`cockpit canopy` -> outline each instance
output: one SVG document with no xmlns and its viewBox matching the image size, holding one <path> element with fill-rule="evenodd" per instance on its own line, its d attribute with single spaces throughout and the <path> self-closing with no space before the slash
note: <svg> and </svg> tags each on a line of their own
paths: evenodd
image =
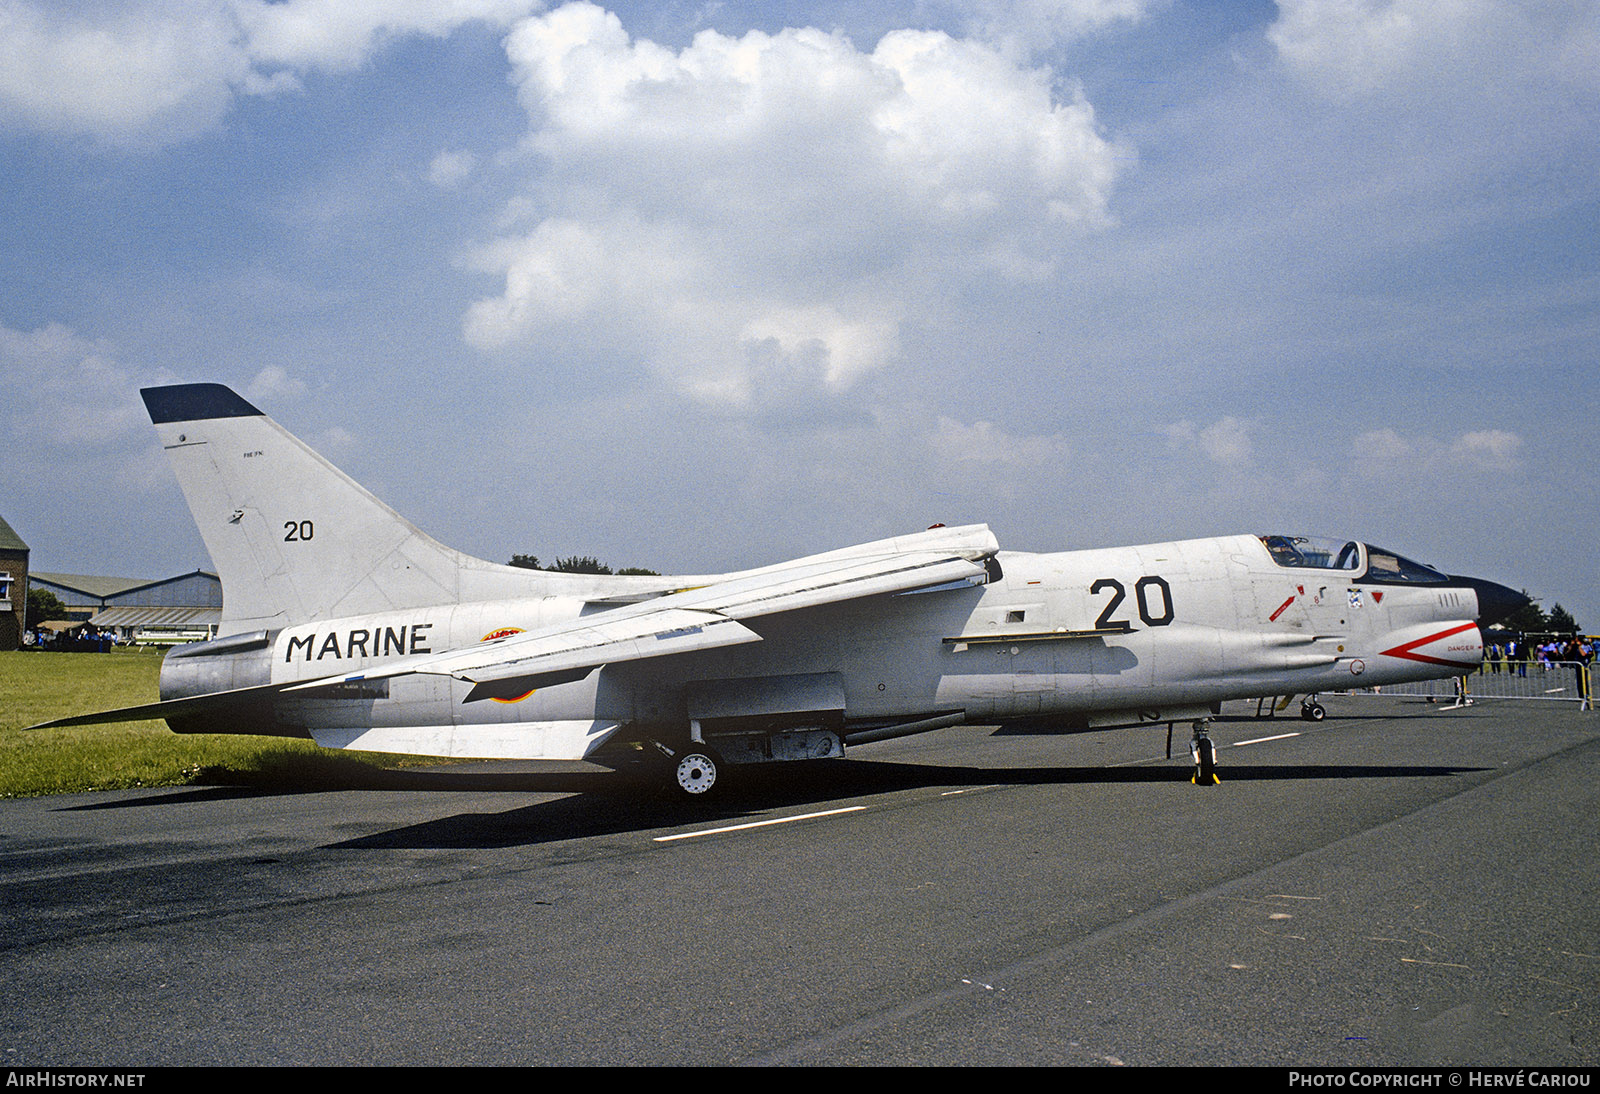
<svg viewBox="0 0 1600 1094">
<path fill-rule="evenodd" d="M 1259 538 L 1277 565 L 1290 568 L 1336 570 L 1369 583 L 1386 584 L 1433 584 L 1449 582 L 1449 576 L 1383 548 L 1357 542 L 1296 536 L 1264 535 Z"/>
</svg>

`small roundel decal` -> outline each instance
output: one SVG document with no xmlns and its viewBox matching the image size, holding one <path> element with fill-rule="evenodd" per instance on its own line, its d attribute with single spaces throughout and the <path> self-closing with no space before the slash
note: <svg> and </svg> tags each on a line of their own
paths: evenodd
<svg viewBox="0 0 1600 1094">
<path fill-rule="evenodd" d="M 523 632 L 523 628 L 515 627 L 502 627 L 485 634 L 480 641 L 485 642 L 507 637 Z M 508 704 L 519 702 L 533 694 L 536 689 L 532 689 L 517 696 L 506 698 L 491 698 L 492 702 Z"/>
</svg>

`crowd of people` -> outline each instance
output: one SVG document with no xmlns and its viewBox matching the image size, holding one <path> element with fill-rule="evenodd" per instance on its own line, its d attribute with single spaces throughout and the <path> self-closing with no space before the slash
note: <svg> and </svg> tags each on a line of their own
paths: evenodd
<svg viewBox="0 0 1600 1094">
<path fill-rule="evenodd" d="M 1575 635 L 1565 638 L 1554 636 L 1542 643 L 1516 638 L 1490 644 L 1486 649 L 1482 671 L 1493 674 L 1504 672 L 1526 677 L 1530 663 L 1547 672 L 1555 664 L 1572 664 L 1587 667 L 1593 662 L 1594 646 L 1582 636 Z"/>
<path fill-rule="evenodd" d="M 87 623 L 77 626 L 56 631 L 40 627 L 24 631 L 21 638 L 23 648 L 59 652 L 109 652 L 124 641 L 113 630 L 96 628 Z"/>
</svg>

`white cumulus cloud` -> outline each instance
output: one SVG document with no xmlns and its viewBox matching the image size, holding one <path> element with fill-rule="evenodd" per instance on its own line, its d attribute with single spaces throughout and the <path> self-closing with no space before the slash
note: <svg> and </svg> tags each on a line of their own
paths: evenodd
<svg viewBox="0 0 1600 1094">
<path fill-rule="evenodd" d="M 1549 0 L 1535 4 L 1501 0 L 1278 0 L 1279 15 L 1268 36 L 1292 71 L 1335 97 L 1410 90 L 1425 95 L 1504 95 L 1510 85 L 1555 81 L 1597 91 L 1600 83 L 1600 9 L 1589 0 Z"/>
<path fill-rule="evenodd" d="M 953 288 L 977 278 L 1046 276 L 1062 235 L 1103 225 L 1124 154 L 1101 133 L 1082 94 L 1057 92 L 1048 72 L 1019 65 L 991 46 L 930 31 L 892 31 L 866 53 L 842 35 L 809 28 L 731 37 L 705 30 L 680 51 L 630 37 L 617 16 L 589 3 L 574 3 L 516 26 L 506 45 L 537 152 L 538 224 L 478 249 L 477 266 L 505 277 L 504 292 L 478 303 L 465 319 L 468 340 L 487 348 L 528 346 L 553 333 L 626 327 L 639 358 L 683 390 L 730 406 L 758 404 L 775 370 L 806 374 L 828 390 L 842 390 L 897 357 L 906 325 L 939 314 Z"/>
<path fill-rule="evenodd" d="M 1140 22 L 1154 9 L 1165 7 L 1169 0 L 968 0 L 957 2 L 928 3 L 929 8 L 948 11 L 960 18 L 969 33 L 1019 54 L 1039 52 L 1061 44 L 1068 43 L 1113 26 Z"/>
<path fill-rule="evenodd" d="M 1251 433 L 1256 423 L 1227 415 L 1203 429 L 1187 419 L 1164 427 L 1170 446 L 1177 451 L 1196 450 L 1215 463 L 1223 465 L 1239 465 L 1248 462 L 1254 451 Z"/>
<path fill-rule="evenodd" d="M 459 150 L 451 151 L 447 150 L 439 152 L 430 163 L 427 176 L 433 185 L 446 189 L 456 187 L 466 180 L 477 166 L 477 157 L 471 152 Z"/>
<path fill-rule="evenodd" d="M 537 0 L 368 0 L 362 4 L 330 0 L 123 0 L 83 5 L 51 5 L 28 0 L 0 0 L 0 127 L 92 138 L 108 145 L 158 146 L 190 139 L 218 125 L 239 95 L 272 93 L 298 87 L 300 75 L 314 71 L 335 73 L 357 69 L 388 42 L 410 34 L 442 36 L 471 21 L 503 26 L 544 6 Z"/>
<path fill-rule="evenodd" d="M 233 0 L 228 4 L 244 29 L 252 59 L 261 64 L 330 72 L 350 71 L 362 67 L 376 50 L 395 38 L 417 34 L 443 38 L 469 21 L 504 26 L 544 6 L 534 0 L 279 0 Z"/>
<path fill-rule="evenodd" d="M 1516 433 L 1499 429 L 1466 432 L 1448 440 L 1425 436 L 1407 436 L 1387 427 L 1361 434 L 1351 444 L 1355 470 L 1361 475 L 1399 481 L 1414 480 L 1434 480 L 1467 472 L 1519 470 L 1522 466 L 1523 439 Z"/>
<path fill-rule="evenodd" d="M 29 332 L 0 326 L 0 370 L 18 390 L 29 393 L 18 414 L 12 416 L 9 443 L 13 456 L 62 449 L 97 448 L 115 443 L 148 425 L 137 394 L 138 381 L 118 359 L 109 343 L 85 338 L 61 323 L 49 323 Z"/>
<path fill-rule="evenodd" d="M 1520 436 L 1505 430 L 1494 429 L 1467 433 L 1458 437 L 1450 446 L 1450 453 L 1455 458 L 1464 460 L 1489 468 L 1510 468 L 1518 465 L 1522 443 Z"/>
<path fill-rule="evenodd" d="M 951 463 L 968 462 L 987 464 L 1006 464 L 1021 467 L 1039 466 L 1070 456 L 1070 446 L 1062 436 L 1016 435 L 990 421 L 982 420 L 967 425 L 945 416 L 940 416 L 930 442 L 937 456 L 943 461 Z"/>
</svg>

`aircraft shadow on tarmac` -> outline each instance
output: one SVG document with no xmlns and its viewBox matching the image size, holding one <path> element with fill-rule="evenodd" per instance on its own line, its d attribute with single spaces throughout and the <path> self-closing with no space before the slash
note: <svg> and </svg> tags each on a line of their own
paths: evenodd
<svg viewBox="0 0 1600 1094">
<path fill-rule="evenodd" d="M 708 801 L 689 800 L 662 786 L 659 773 L 589 770 L 550 772 L 459 772 L 447 768 L 388 770 L 372 769 L 315 786 L 214 786 L 64 807 L 71 810 L 171 807 L 208 802 L 325 792 L 523 793 L 569 795 L 501 812 L 465 813 L 330 844 L 331 848 L 451 849 L 527 845 L 693 824 L 736 823 L 782 810 L 920 788 L 1041 785 L 1187 784 L 1191 768 L 1179 761 L 1161 765 L 1122 767 L 1057 766 L 1020 768 L 936 765 L 853 759 L 804 762 L 742 768 Z M 1328 764 L 1275 765 L 1243 764 L 1219 767 L 1224 783 L 1342 779 L 1439 778 L 1471 773 L 1482 768 L 1440 765 Z"/>
<path fill-rule="evenodd" d="M 953 767 L 853 760 L 786 764 L 779 768 L 754 768 L 708 803 L 670 797 L 657 786 L 628 774 L 519 775 L 516 788 L 532 792 L 577 791 L 573 796 L 496 813 L 465 813 L 330 844 L 334 848 L 453 849 L 526 845 L 679 826 L 735 823 L 767 816 L 774 809 L 828 805 L 852 798 L 920 788 L 1025 785 L 1187 783 L 1189 769 L 1170 766 L 1119 768 L 1077 767 L 1013 768 Z M 1482 770 L 1477 768 L 1423 765 L 1239 765 L 1221 769 L 1226 782 L 1290 780 L 1446 777 Z M 462 787 L 479 776 L 442 776 L 445 781 Z M 492 778 L 498 789 L 514 789 Z"/>
<path fill-rule="evenodd" d="M 527 845 L 693 824 L 736 823 L 782 809 L 837 803 L 842 800 L 922 788 L 1041 785 L 1187 784 L 1191 768 L 1181 759 L 1151 765 L 1119 767 L 1069 766 L 1033 767 L 946 766 L 852 758 L 737 768 L 710 801 L 690 800 L 665 787 L 659 769 L 609 771 L 594 767 L 553 771 L 457 769 L 449 766 L 390 770 L 350 765 L 306 781 L 270 777 L 259 785 L 208 786 L 67 806 L 67 810 L 173 807 L 208 802 L 333 792 L 512 793 L 569 795 L 501 812 L 465 813 L 330 844 L 333 848 L 401 849 L 496 847 Z M 1439 765 L 1330 764 L 1269 765 L 1227 764 L 1218 768 L 1224 783 L 1440 777 L 1473 773 L 1483 768 Z"/>
</svg>

